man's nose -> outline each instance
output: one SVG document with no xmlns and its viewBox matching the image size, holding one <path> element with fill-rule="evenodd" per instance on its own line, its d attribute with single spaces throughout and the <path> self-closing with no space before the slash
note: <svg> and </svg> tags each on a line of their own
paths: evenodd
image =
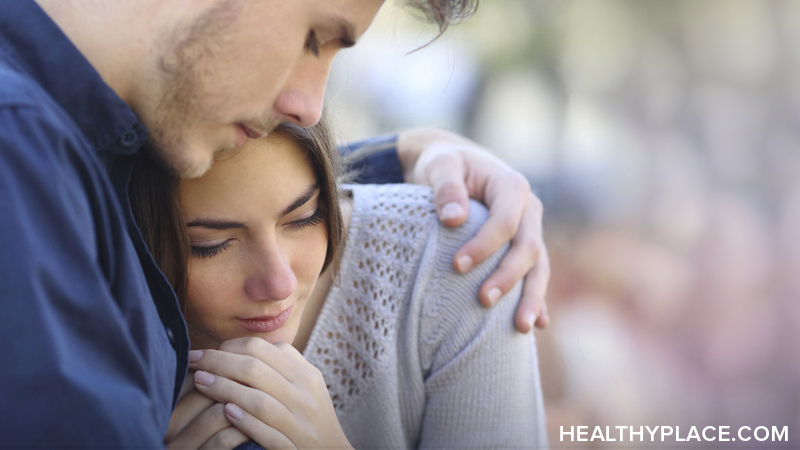
<svg viewBox="0 0 800 450">
<path fill-rule="evenodd" d="M 293 294 L 297 287 L 297 280 L 289 263 L 284 256 L 278 252 L 270 252 L 263 260 L 258 262 L 258 266 L 254 272 L 246 279 L 244 289 L 249 299 L 258 301 L 265 300 L 279 301 L 287 299 Z"/>
<path fill-rule="evenodd" d="M 277 112 L 282 115 L 284 120 L 291 122 L 303 127 L 308 127 L 317 123 L 321 116 L 326 85 L 332 60 L 332 58 L 328 60 L 317 60 L 312 64 L 303 64 L 299 65 L 276 100 L 274 105 Z"/>
</svg>

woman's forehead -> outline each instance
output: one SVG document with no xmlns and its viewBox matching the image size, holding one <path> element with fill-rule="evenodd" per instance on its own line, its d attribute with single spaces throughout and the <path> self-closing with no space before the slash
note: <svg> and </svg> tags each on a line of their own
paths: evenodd
<svg viewBox="0 0 800 450">
<path fill-rule="evenodd" d="M 182 180 L 180 186 L 180 198 L 184 207 L 200 207 L 213 202 L 226 202 L 234 197 L 243 198 L 250 197 L 255 200 L 266 195 L 272 196 L 293 195 L 295 188 L 304 188 L 316 181 L 314 171 L 304 152 L 294 140 L 283 136 L 270 136 L 251 141 L 239 149 L 236 153 L 217 163 L 205 174 L 199 178 Z"/>
</svg>

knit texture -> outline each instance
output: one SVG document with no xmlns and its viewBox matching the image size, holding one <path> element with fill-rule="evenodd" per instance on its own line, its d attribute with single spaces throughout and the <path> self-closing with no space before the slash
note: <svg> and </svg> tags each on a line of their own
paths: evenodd
<svg viewBox="0 0 800 450">
<path fill-rule="evenodd" d="M 489 215 L 478 202 L 471 202 L 468 223 L 458 228 L 447 228 L 438 223 L 430 188 L 408 185 L 354 185 L 345 187 L 353 193 L 354 206 L 340 272 L 340 284 L 334 284 L 321 311 L 304 352 L 306 359 L 320 369 L 325 379 L 342 428 L 353 446 L 358 449 L 421 448 L 452 449 L 485 448 L 544 448 L 547 444 L 535 342 L 532 334 L 522 335 L 513 329 L 513 315 L 521 293 L 520 284 L 488 310 L 477 302 L 478 288 L 498 264 L 507 246 L 465 275 L 457 274 L 452 267 L 453 254 L 474 235 Z"/>
</svg>

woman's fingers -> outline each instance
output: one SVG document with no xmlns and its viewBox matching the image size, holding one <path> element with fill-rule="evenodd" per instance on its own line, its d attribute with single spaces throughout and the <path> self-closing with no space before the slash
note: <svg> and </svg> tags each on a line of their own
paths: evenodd
<svg viewBox="0 0 800 450">
<path fill-rule="evenodd" d="M 182 430 L 197 416 L 203 411 L 212 406 L 216 402 L 193 389 L 182 398 L 178 402 L 172 414 L 165 439 L 167 442 L 171 442 L 175 437 Z"/>
<path fill-rule="evenodd" d="M 273 344 L 275 348 L 282 352 L 286 356 L 293 359 L 295 361 L 302 367 L 311 366 L 297 349 L 288 343 L 281 342 Z"/>
<path fill-rule="evenodd" d="M 224 409 L 227 418 L 236 428 L 264 447 L 270 449 L 297 448 L 284 434 L 255 417 L 233 403 L 228 403 Z"/>
<path fill-rule="evenodd" d="M 247 338 L 252 341 L 244 346 L 237 347 L 229 346 L 225 351 L 219 350 L 202 350 L 199 359 L 196 355 L 190 363 L 190 368 L 218 375 L 258 389 L 277 393 L 291 390 L 292 386 L 291 380 L 297 377 L 296 362 L 271 344 L 258 338 Z M 255 351 L 254 347 L 264 347 Z"/>
<path fill-rule="evenodd" d="M 289 436 L 298 434 L 300 425 L 294 420 L 291 406 L 298 394 L 289 394 L 285 392 L 280 393 L 287 398 L 287 406 L 273 396 L 274 390 L 263 391 L 246 386 L 221 376 L 202 371 L 197 371 L 194 378 L 196 390 L 214 400 L 223 404 L 233 403 L 253 416 L 266 425 L 276 429 Z"/>
<path fill-rule="evenodd" d="M 235 427 L 231 426 L 220 431 L 216 434 L 203 445 L 199 450 L 232 450 L 238 446 L 253 439 L 251 439 Z"/>
<path fill-rule="evenodd" d="M 209 370 L 198 370 L 194 376 L 194 385 L 199 392 L 220 403 L 229 404 L 226 410 L 229 420 L 235 419 L 237 428 L 266 447 L 285 446 L 287 442 L 299 447 L 314 447 L 349 448 L 349 443 L 339 424 L 321 372 L 305 360 L 299 352 L 288 344 L 265 345 L 254 341 L 259 338 L 246 338 L 223 343 L 220 347 L 227 351 L 206 351 L 192 358 L 192 368 Z M 275 364 L 280 364 L 284 373 L 291 373 L 286 379 L 270 367 Z M 220 373 L 232 373 L 236 378 L 230 379 Z M 269 377 L 258 376 L 265 372 Z"/>
<path fill-rule="evenodd" d="M 168 440 L 168 449 L 196 449 L 205 443 L 219 432 L 232 426 L 231 425 L 224 413 L 224 405 L 216 403 L 199 414 L 177 433 L 172 439 Z"/>
</svg>

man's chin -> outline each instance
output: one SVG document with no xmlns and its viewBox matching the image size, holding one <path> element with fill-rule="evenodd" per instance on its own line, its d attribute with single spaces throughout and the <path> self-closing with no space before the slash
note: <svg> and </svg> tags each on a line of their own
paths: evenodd
<svg viewBox="0 0 800 450">
<path fill-rule="evenodd" d="M 192 161 L 185 161 L 179 164 L 173 166 L 173 172 L 181 178 L 198 178 L 205 174 L 211 167 L 213 163 L 213 158 L 208 158 L 203 161 L 196 160 Z"/>
<path fill-rule="evenodd" d="M 182 178 L 196 178 L 201 176 L 209 170 L 213 163 L 213 155 L 206 156 L 199 154 L 187 154 L 191 152 L 184 151 L 182 155 L 175 155 L 176 151 L 171 152 L 165 151 L 164 148 L 151 140 L 146 147 L 147 152 L 150 156 L 153 159 L 173 175 Z"/>
</svg>

